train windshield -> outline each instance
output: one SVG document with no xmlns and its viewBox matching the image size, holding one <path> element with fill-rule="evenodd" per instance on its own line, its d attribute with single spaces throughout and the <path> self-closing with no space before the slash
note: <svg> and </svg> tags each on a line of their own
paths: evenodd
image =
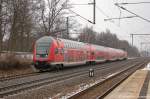
<svg viewBox="0 0 150 99">
<path fill-rule="evenodd" d="M 47 58 L 50 52 L 51 39 L 47 37 L 44 37 L 40 39 L 36 42 L 36 57 L 39 58 Z"/>
<path fill-rule="evenodd" d="M 49 51 L 50 47 L 50 43 L 45 42 L 41 42 L 37 44 L 36 47 L 36 53 L 37 57 L 41 57 L 45 58 L 48 57 L 49 52 L 50 50 Z"/>
</svg>

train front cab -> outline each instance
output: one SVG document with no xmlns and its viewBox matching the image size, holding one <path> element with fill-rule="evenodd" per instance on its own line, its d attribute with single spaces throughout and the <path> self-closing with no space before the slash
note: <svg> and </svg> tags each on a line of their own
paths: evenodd
<svg viewBox="0 0 150 99">
<path fill-rule="evenodd" d="M 55 40 L 51 37 L 49 36 L 45 36 L 43 37 L 36 41 L 36 42 L 34 46 L 34 51 L 33 55 L 34 53 L 33 58 L 34 66 L 36 69 L 41 71 L 42 70 L 46 70 L 50 68 L 50 64 L 49 64 L 52 60 L 54 57 L 54 46 L 53 41 Z"/>
<path fill-rule="evenodd" d="M 35 68 L 42 71 L 44 70 L 48 70 L 54 68 L 55 68 L 59 69 L 63 67 L 64 57 L 64 47 L 63 42 L 59 39 L 48 36 L 44 37 L 43 37 L 38 40 L 37 41 L 35 45 L 34 54 L 34 64 Z"/>
</svg>

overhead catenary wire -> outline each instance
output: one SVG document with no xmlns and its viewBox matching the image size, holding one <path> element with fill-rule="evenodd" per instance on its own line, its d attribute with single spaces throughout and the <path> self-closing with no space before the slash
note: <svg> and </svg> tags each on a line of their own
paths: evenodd
<svg viewBox="0 0 150 99">
<path fill-rule="evenodd" d="M 108 19 L 111 17 L 105 13 L 100 7 L 96 6 L 97 10 L 102 14 Z M 114 22 L 113 20 L 109 20 L 109 22 L 113 23 L 114 25 L 118 27 Z M 104 20 L 105 22 L 105 19 Z"/>
<path fill-rule="evenodd" d="M 74 11 L 70 9 L 68 10 L 71 12 L 75 14 L 81 18 L 89 22 L 90 23 L 95 24 L 96 22 L 95 21 L 96 17 L 95 19 L 96 15 L 96 9 L 95 11 L 96 4 L 96 0 L 92 0 L 94 1 L 92 3 L 82 4 L 71 4 L 74 5 L 93 5 L 93 22 L 86 18 L 82 16 Z"/>
<path fill-rule="evenodd" d="M 85 5 L 89 6 L 91 4 L 86 3 L 88 4 L 68 4 L 71 5 Z"/>
<path fill-rule="evenodd" d="M 106 11 L 104 11 L 99 7 L 96 5 L 97 11 L 98 11 L 102 14 L 107 18 L 111 18 L 110 17 L 109 15 L 104 12 Z M 109 20 L 110 24 L 111 23 L 119 29 L 123 30 L 118 26 L 118 24 L 117 26 L 113 20 Z M 104 21 L 105 21 L 105 20 L 104 19 Z M 124 29 L 124 31 L 125 31 L 125 30 Z"/>
<path fill-rule="evenodd" d="M 150 3 L 150 2 L 134 2 L 136 3 L 132 2 L 134 3 L 118 3 L 119 5 L 123 5 L 136 4 L 146 4 Z"/>
<path fill-rule="evenodd" d="M 68 9 L 69 11 L 75 14 L 81 18 L 91 23 L 93 23 L 93 22 L 82 16 L 74 11 L 70 9 Z"/>
<path fill-rule="evenodd" d="M 97 6 L 96 7 L 100 13 L 101 12 L 105 17 L 109 18 L 109 17 L 102 9 Z"/>
<path fill-rule="evenodd" d="M 112 20 L 117 19 L 121 20 L 120 19 L 133 18 L 138 16 L 128 16 L 126 17 L 113 18 L 104 19 L 104 21 Z"/>
<path fill-rule="evenodd" d="M 148 22 L 150 22 L 150 20 L 143 17 L 125 8 L 126 7 L 121 6 L 117 3 L 115 3 L 115 5 L 123 10 L 124 10 L 140 18 Z"/>
<path fill-rule="evenodd" d="M 102 9 L 97 6 L 96 5 L 97 10 L 107 18 L 110 18 Z M 114 21 L 113 20 L 109 21 L 112 22 L 114 25 Z"/>
</svg>

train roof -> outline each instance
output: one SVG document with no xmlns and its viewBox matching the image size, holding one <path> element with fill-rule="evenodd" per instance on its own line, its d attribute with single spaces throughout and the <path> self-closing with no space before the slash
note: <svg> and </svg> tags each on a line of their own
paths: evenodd
<svg viewBox="0 0 150 99">
<path fill-rule="evenodd" d="M 58 38 L 62 41 L 67 42 L 71 42 L 77 44 L 84 44 L 86 43 L 75 41 L 66 39 Z"/>
<path fill-rule="evenodd" d="M 60 40 L 64 42 L 64 47 L 69 48 L 83 48 L 85 44 L 86 43 L 75 41 L 74 41 L 66 39 L 58 38 Z"/>
<path fill-rule="evenodd" d="M 48 42 L 48 43 L 52 42 L 53 38 L 54 37 L 48 36 L 44 36 L 42 37 L 36 41 L 37 43 L 42 42 Z"/>
<path fill-rule="evenodd" d="M 77 41 L 70 40 L 61 38 L 56 38 L 49 36 L 44 36 L 37 40 L 37 43 L 40 42 L 49 42 L 49 44 L 52 40 L 56 39 L 57 41 L 57 39 L 66 43 L 70 43 L 74 45 L 84 46 L 85 45 L 91 45 L 97 49 L 103 49 L 103 50 L 107 49 L 114 50 L 120 52 L 126 52 L 124 50 L 120 49 L 119 49 L 108 47 L 103 46 L 99 45 L 92 44 L 86 43 L 81 42 Z"/>
</svg>

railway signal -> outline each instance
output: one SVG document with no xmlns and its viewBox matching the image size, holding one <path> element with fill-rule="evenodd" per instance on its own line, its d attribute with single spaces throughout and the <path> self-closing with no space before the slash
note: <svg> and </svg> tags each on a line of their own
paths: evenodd
<svg viewBox="0 0 150 99">
<path fill-rule="evenodd" d="M 89 77 L 94 77 L 94 69 L 90 68 L 92 69 L 89 69 Z"/>
</svg>

